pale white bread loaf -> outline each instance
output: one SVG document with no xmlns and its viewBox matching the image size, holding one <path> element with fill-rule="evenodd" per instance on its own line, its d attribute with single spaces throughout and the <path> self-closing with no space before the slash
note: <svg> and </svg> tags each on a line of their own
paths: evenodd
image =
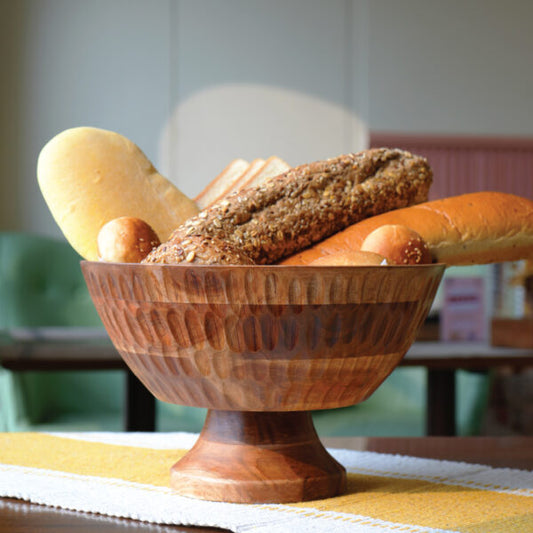
<svg viewBox="0 0 533 533">
<path fill-rule="evenodd" d="M 347 250 L 359 250 L 366 237 L 378 227 L 389 224 L 398 224 L 406 226 L 417 232 L 427 243 L 434 261 L 447 264 L 448 266 L 461 265 L 484 264 L 533 258 L 533 201 L 523 197 L 499 192 L 483 191 L 431 201 L 381 214 L 361 221 L 307 249 L 285 260 L 282 264 L 305 265 L 324 255 L 342 253 Z"/>
<path fill-rule="evenodd" d="M 42 194 L 55 220 L 72 247 L 85 259 L 98 260 L 97 235 L 104 224 L 118 217 L 128 216 L 142 219 L 152 227 L 162 241 L 168 238 L 173 229 L 198 212 L 196 204 L 159 173 L 137 145 L 125 137 L 115 132 L 89 127 L 78 127 L 63 131 L 50 140 L 41 150 L 37 165 L 37 175 Z"/>
<path fill-rule="evenodd" d="M 250 163 L 242 158 L 238 158 L 230 162 L 194 199 L 194 200 L 200 209 L 204 209 L 210 205 L 226 192 L 241 176 L 248 168 Z"/>
</svg>

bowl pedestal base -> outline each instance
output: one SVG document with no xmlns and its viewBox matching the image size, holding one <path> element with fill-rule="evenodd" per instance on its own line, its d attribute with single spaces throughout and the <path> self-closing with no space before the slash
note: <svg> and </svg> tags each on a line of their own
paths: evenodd
<svg viewBox="0 0 533 533">
<path fill-rule="evenodd" d="M 314 427 L 310 411 L 286 412 L 257 412 L 209 410 L 200 436 L 193 448 L 171 468 L 171 487 L 182 495 L 206 500 L 240 503 L 284 503 L 306 501 L 331 497 L 341 494 L 346 490 L 346 470 L 326 450 L 320 441 Z"/>
</svg>

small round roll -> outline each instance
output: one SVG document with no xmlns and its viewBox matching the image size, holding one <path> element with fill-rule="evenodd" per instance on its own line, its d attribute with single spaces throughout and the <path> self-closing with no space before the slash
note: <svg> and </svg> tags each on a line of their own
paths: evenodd
<svg viewBox="0 0 533 533">
<path fill-rule="evenodd" d="M 384 265 L 388 264 L 386 258 L 378 253 L 361 251 L 345 251 L 347 252 L 337 253 L 320 257 L 308 264 L 312 266 L 345 266 L 368 265 Z"/>
<path fill-rule="evenodd" d="M 97 241 L 99 260 L 108 262 L 139 263 L 155 248 L 160 245 L 160 240 L 155 232 L 149 224 L 138 218 L 125 216 L 114 219 L 106 223 L 100 230 L 98 234 Z"/>
<path fill-rule="evenodd" d="M 406 226 L 389 224 L 381 226 L 374 230 L 366 237 L 361 246 L 361 251 L 372 252 L 382 255 L 392 264 L 406 265 L 409 264 L 425 264 L 433 262 L 427 243 L 417 232 Z"/>
</svg>

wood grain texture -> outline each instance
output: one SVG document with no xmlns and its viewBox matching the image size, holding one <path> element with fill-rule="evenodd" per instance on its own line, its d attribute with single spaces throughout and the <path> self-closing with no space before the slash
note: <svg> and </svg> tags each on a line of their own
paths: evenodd
<svg viewBox="0 0 533 533">
<path fill-rule="evenodd" d="M 324 450 L 312 426 L 308 411 L 353 405 L 369 397 L 398 364 L 411 345 L 430 308 L 445 267 L 441 265 L 357 267 L 211 266 L 115 264 L 83 262 L 82 267 L 93 301 L 114 344 L 130 368 L 156 397 L 163 401 L 210 409 L 199 443 L 172 471 L 172 483 L 181 493 L 207 499 L 243 502 L 289 502 L 336 495 L 344 488 L 344 472 Z"/>
<path fill-rule="evenodd" d="M 491 324 L 491 344 L 494 346 L 501 346 L 517 348 L 533 348 L 533 318 L 529 317 L 527 318 L 514 319 L 512 318 L 493 318 Z"/>
<path fill-rule="evenodd" d="M 248 503 L 272 503 L 305 501 L 330 497 L 343 493 L 346 488 L 346 471 L 324 448 L 317 435 L 309 412 L 246 412 L 209 410 L 201 436 L 191 451 L 175 464 L 171 471 L 171 485 L 181 494 L 208 500 Z"/>
<path fill-rule="evenodd" d="M 367 398 L 396 366 L 413 341 L 428 311 L 443 270 L 435 265 L 408 267 L 232 267 L 149 265 L 131 265 L 84 263 L 83 268 L 94 303 L 114 344 L 132 370 L 159 399 L 168 402 L 222 410 L 281 411 L 324 409 L 352 405 Z"/>
</svg>

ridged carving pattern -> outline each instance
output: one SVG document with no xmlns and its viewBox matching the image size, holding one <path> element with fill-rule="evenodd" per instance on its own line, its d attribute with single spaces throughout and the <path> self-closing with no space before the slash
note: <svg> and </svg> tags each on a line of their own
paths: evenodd
<svg viewBox="0 0 533 533">
<path fill-rule="evenodd" d="M 441 265 L 401 267 L 227 267 L 148 265 L 126 265 L 83 262 L 82 266 L 94 303 L 112 340 L 126 362 L 155 396 L 164 401 L 215 409 L 266 411 L 310 410 L 351 405 L 366 399 L 394 369 L 409 347 L 428 312 L 443 272 Z"/>
</svg>

